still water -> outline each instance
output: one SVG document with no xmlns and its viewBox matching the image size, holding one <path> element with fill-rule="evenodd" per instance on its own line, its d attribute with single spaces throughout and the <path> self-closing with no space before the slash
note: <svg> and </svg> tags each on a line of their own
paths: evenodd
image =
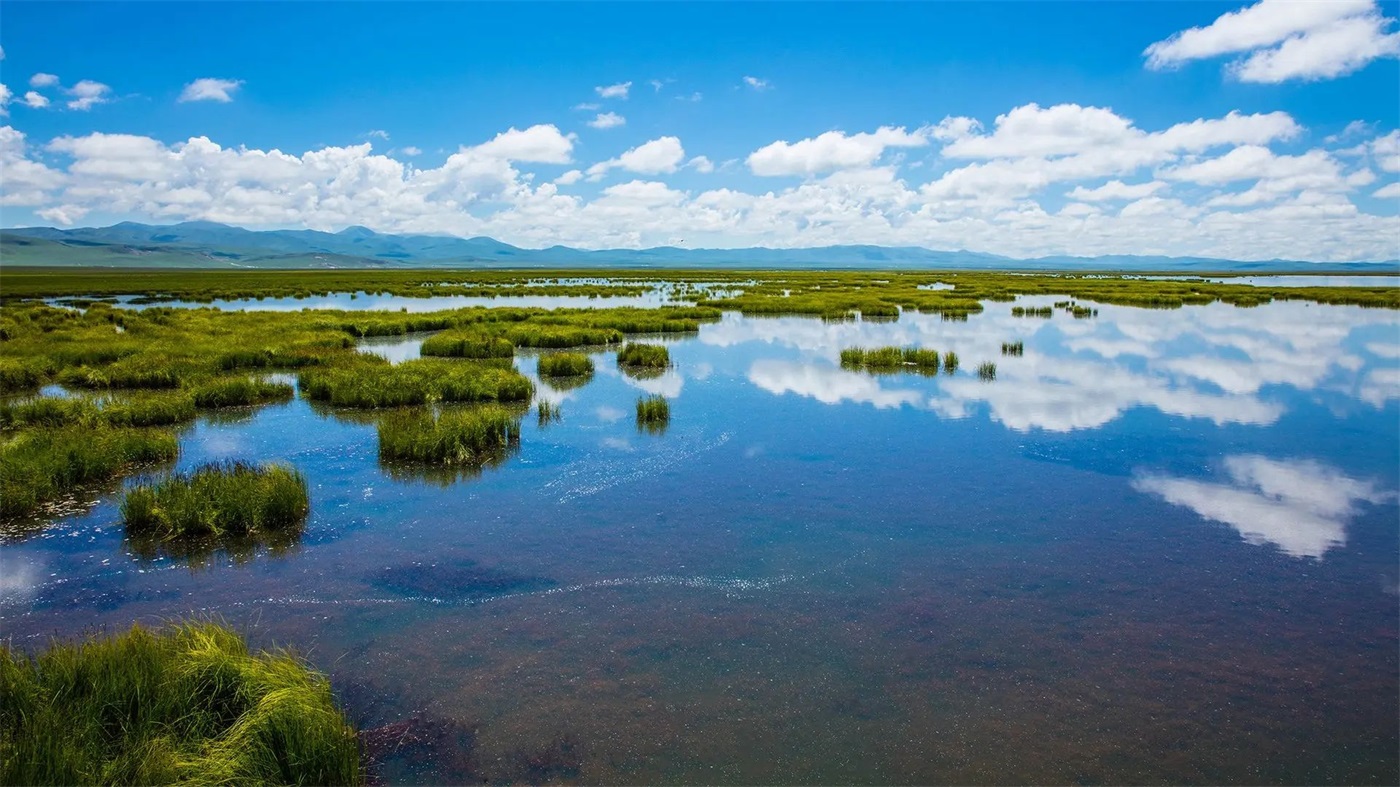
<svg viewBox="0 0 1400 787">
<path fill-rule="evenodd" d="M 893 322 L 826 323 L 806 318 L 753 319 L 732 315 L 670 345 L 674 370 L 639 382 L 616 372 L 611 353 L 596 353 L 598 375 L 584 387 L 540 392 L 563 407 L 563 421 L 543 427 L 527 416 L 520 451 L 502 466 L 449 485 L 380 468 L 372 416 L 313 409 L 305 400 L 196 424 L 184 434 L 179 468 L 229 458 L 290 461 L 309 477 L 314 510 L 302 542 L 285 554 L 191 564 L 134 557 L 124 545 L 113 496 L 0 550 L 0 630 L 26 648 L 49 637 L 192 614 L 220 616 L 262 644 L 291 644 L 329 675 L 357 723 L 407 740 L 381 767 L 389 782 L 820 783 L 1194 782 L 1395 783 L 1399 778 L 1397 567 L 1400 562 L 1400 319 L 1394 311 L 1288 303 L 1153 310 L 1100 306 L 1097 319 L 1014 319 L 1003 302 L 963 323 L 910 313 Z M 868 375 L 839 368 L 840 348 L 891 344 L 957 351 L 963 368 L 954 376 Z M 632 405 L 646 391 L 671 398 L 672 424 L 661 436 L 637 432 Z M 375 345 L 398 361 L 416 355 L 416 338 Z M 1023 340 L 1024 357 L 1001 357 L 1001 342 Z M 996 381 L 979 381 L 976 366 L 996 361 Z"/>
</svg>

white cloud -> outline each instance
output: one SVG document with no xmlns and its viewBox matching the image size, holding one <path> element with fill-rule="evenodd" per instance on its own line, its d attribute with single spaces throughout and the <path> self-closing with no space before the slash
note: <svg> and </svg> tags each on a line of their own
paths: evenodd
<svg viewBox="0 0 1400 787">
<path fill-rule="evenodd" d="M 364 135 L 367 138 L 378 138 L 387 141 L 391 138 L 387 131 L 380 129 L 376 129 L 368 132 Z"/>
<path fill-rule="evenodd" d="M 23 101 L 25 105 L 31 108 L 40 109 L 50 106 L 50 100 L 45 96 L 34 91 L 28 91 L 25 95 Z"/>
<path fill-rule="evenodd" d="M 1166 187 L 1165 183 L 1158 181 L 1154 181 L 1129 185 L 1120 180 L 1113 180 L 1095 188 L 1086 188 L 1080 185 L 1066 195 L 1071 199 L 1092 202 L 1118 200 L 1134 200 L 1149 196 Z"/>
<path fill-rule="evenodd" d="M 634 173 L 653 175 L 671 173 L 676 171 L 684 159 L 685 153 L 679 138 L 672 136 L 665 136 L 642 144 L 627 151 L 616 158 L 595 164 L 588 169 L 587 173 L 590 179 L 597 180 L 611 169 L 620 168 Z"/>
<path fill-rule="evenodd" d="M 696 103 L 703 100 L 703 94 L 697 91 L 687 95 L 680 95 L 676 96 L 676 100 L 689 102 L 692 103 Z"/>
<path fill-rule="evenodd" d="M 1384 17 L 1374 0 L 1327 0 L 1321 3 L 1298 0 L 1262 0 L 1256 4 L 1223 15 L 1206 27 L 1190 28 L 1149 46 L 1144 52 L 1149 69 L 1173 68 L 1189 61 L 1239 53 L 1249 53 L 1227 65 L 1227 73 L 1244 82 L 1278 83 L 1293 79 L 1312 80 L 1335 78 L 1355 71 L 1379 58 L 1400 56 L 1400 33 L 1389 32 L 1396 20 Z"/>
<path fill-rule="evenodd" d="M 9 114 L 7 106 L 13 98 L 11 90 L 4 84 L 0 82 L 0 116 L 6 116 Z"/>
<path fill-rule="evenodd" d="M 575 169 L 564 173 L 555 179 L 554 183 L 558 185 L 571 185 L 580 181 L 583 177 L 583 172 L 579 170 Z"/>
<path fill-rule="evenodd" d="M 599 113 L 593 120 L 588 122 L 587 125 L 596 129 L 608 129 L 618 127 L 625 125 L 626 121 L 624 117 L 614 112 Z"/>
<path fill-rule="evenodd" d="M 80 111 L 86 111 L 99 104 L 105 103 L 110 100 L 108 96 L 111 90 L 110 86 L 91 80 L 81 80 L 66 91 L 73 98 L 66 103 L 69 109 Z"/>
<path fill-rule="evenodd" d="M 693 158 L 687 162 L 685 166 L 703 174 L 713 173 L 715 167 L 712 161 L 705 156 L 701 155 Z"/>
<path fill-rule="evenodd" d="M 850 135 L 839 131 L 832 131 L 793 143 L 778 141 L 758 149 L 748 156 L 747 163 L 753 174 L 764 176 L 782 176 L 789 175 L 808 176 L 836 170 L 869 167 L 890 147 L 920 147 L 928 145 L 928 138 L 920 129 L 909 133 L 902 127 L 881 127 L 874 132 L 863 132 Z"/>
<path fill-rule="evenodd" d="M 745 75 L 743 79 L 744 84 L 757 91 L 761 91 L 769 89 L 771 85 L 770 81 L 766 79 Z"/>
<path fill-rule="evenodd" d="M 45 220 L 64 226 L 71 226 L 88 213 L 88 209 L 80 206 L 68 205 L 63 205 L 36 211 L 36 215 Z"/>
<path fill-rule="evenodd" d="M 1394 182 L 1376 190 L 1372 195 L 1374 198 L 1383 199 L 1393 199 L 1400 198 L 1400 182 Z"/>
<path fill-rule="evenodd" d="M 422 150 L 416 146 L 408 145 L 410 146 L 405 146 L 399 149 L 403 155 L 411 157 L 417 156 L 422 154 Z"/>
<path fill-rule="evenodd" d="M 52 74 L 40 72 L 32 75 L 29 81 L 29 85 L 34 88 L 52 87 L 59 84 L 59 76 Z"/>
<path fill-rule="evenodd" d="M 630 81 L 611 85 L 595 87 L 595 90 L 600 97 L 607 99 L 614 99 L 612 98 L 624 99 L 628 98 L 630 89 L 633 83 Z"/>
<path fill-rule="evenodd" d="M 1400 131 L 1393 131 L 1388 134 L 1373 140 L 1370 146 L 1371 153 L 1378 167 L 1385 172 L 1394 173 L 1400 172 Z"/>
<path fill-rule="evenodd" d="M 1224 459 L 1224 470 L 1229 479 L 1225 484 L 1143 473 L 1132 483 L 1138 490 L 1162 497 L 1167 502 L 1192 509 L 1203 518 L 1222 522 L 1237 530 L 1247 543 L 1259 545 L 1272 543 L 1289 556 L 1321 558 L 1328 550 L 1346 544 L 1346 523 L 1357 514 L 1360 502 L 1378 502 L 1387 498 L 1370 483 L 1350 478 L 1334 468 L 1309 460 L 1277 460 L 1255 455 L 1231 455 Z"/>
<path fill-rule="evenodd" d="M 185 89 L 181 91 L 179 101 L 216 101 L 222 104 L 226 104 L 233 100 L 233 94 L 244 84 L 242 79 L 217 79 L 213 77 L 203 77 L 185 85 Z"/>
<path fill-rule="evenodd" d="M 571 161 L 573 138 L 563 134 L 553 124 L 540 124 L 519 131 L 513 127 L 497 135 L 494 139 L 472 149 L 487 156 L 506 160 L 536 163 L 567 164 Z"/>
<path fill-rule="evenodd" d="M 600 109 L 601 105 L 597 103 L 585 102 L 573 106 L 573 109 L 577 111 L 594 111 Z"/>
</svg>

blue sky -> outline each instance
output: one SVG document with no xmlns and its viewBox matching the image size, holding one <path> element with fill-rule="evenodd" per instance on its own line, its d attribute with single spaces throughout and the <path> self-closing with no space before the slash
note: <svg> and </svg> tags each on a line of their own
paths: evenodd
<svg viewBox="0 0 1400 787">
<path fill-rule="evenodd" d="M 695 4 L 67 4 L 6 2 L 0 10 L 0 97 L 8 99 L 0 221 L 6 226 L 209 219 L 255 227 L 370 228 L 489 236 L 526 246 L 719 246 L 878 243 L 1030 254 L 1165 253 L 1257 258 L 1372 259 L 1400 257 L 1400 189 L 1395 166 L 1400 159 L 1400 45 L 1394 2 L 1263 3 Z"/>
</svg>

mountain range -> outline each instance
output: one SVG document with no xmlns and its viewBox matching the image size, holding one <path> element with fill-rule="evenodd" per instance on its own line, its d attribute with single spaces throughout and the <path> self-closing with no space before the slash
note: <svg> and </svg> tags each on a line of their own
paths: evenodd
<svg viewBox="0 0 1400 787">
<path fill-rule="evenodd" d="M 885 269 L 1040 269 L 1235 271 L 1393 271 L 1400 267 L 1399 261 L 1324 264 L 1292 260 L 1240 261 L 1210 258 L 1118 255 L 1091 257 L 1056 256 L 1022 259 L 968 251 L 940 251 L 917 247 L 850 245 L 803 248 L 692 249 L 673 247 L 638 249 L 585 250 L 563 246 L 535 249 L 520 248 L 486 237 L 460 238 L 451 236 L 384 234 L 356 225 L 334 233 L 311 230 L 250 230 L 213 222 L 196 221 L 164 226 L 124 222 L 107 227 L 67 229 L 34 227 L 0 230 L 0 265 L 207 268 L 402 268 L 545 267 L 800 268 L 815 267 Z"/>
</svg>

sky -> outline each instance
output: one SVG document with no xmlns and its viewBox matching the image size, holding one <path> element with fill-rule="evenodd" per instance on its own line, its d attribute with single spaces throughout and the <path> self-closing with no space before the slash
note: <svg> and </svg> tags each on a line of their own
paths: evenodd
<svg viewBox="0 0 1400 787">
<path fill-rule="evenodd" d="M 1132 254 L 1330 261 L 1400 259 L 1400 2 L 1359 1 L 840 4 L 58 3 L 3 1 L 0 10 L 0 226 L 101 226 L 126 220 L 163 224 L 206 219 L 255 229 L 368 227 L 381 232 L 487 236 L 520 246 L 734 248 L 869 244 L 969 250 L 1013 256 Z"/>
</svg>

